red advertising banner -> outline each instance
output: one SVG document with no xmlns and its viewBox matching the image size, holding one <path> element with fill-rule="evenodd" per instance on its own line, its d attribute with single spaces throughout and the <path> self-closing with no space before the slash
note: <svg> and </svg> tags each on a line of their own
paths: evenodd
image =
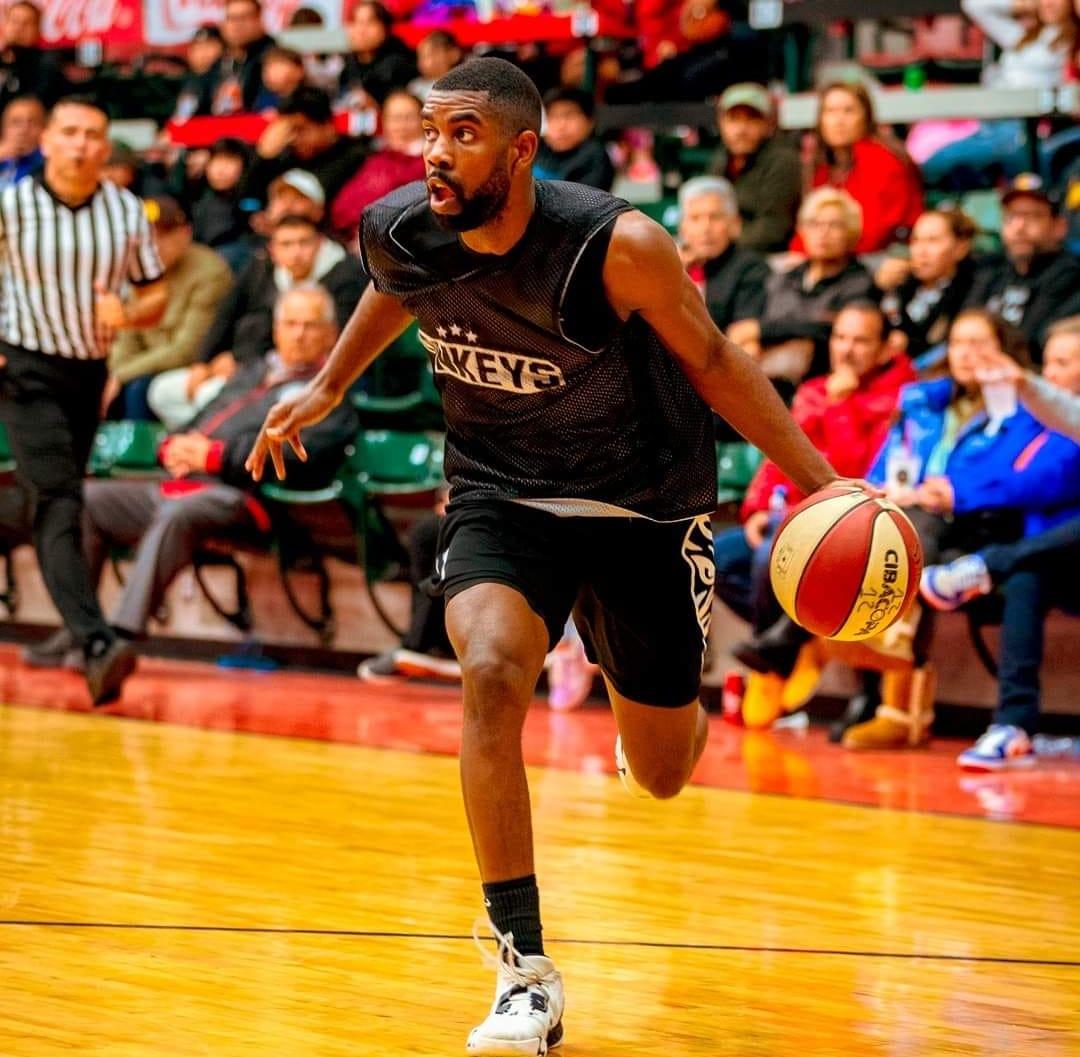
<svg viewBox="0 0 1080 1057">
<path fill-rule="evenodd" d="M 123 45 L 140 44 L 165 47 L 187 43 L 197 28 L 204 23 L 221 24 L 225 0 L 34 0 L 43 11 L 43 37 L 46 46 L 70 47 L 82 40 L 99 40 L 105 44 Z M 343 8 L 350 0 L 263 0 L 264 19 L 269 32 L 273 33 L 287 25 L 293 13 L 300 6 L 313 8 L 322 14 L 326 25 L 331 27 L 341 25 Z M 11 0 L 0 0 L 0 9 L 6 10 Z"/>
<path fill-rule="evenodd" d="M 42 29 L 45 46 L 72 47 L 81 40 L 94 39 L 122 44 L 135 44 L 143 41 L 142 18 L 143 0 L 35 0 L 43 13 Z M 9 6 L 5 0 L 3 7 Z"/>
</svg>

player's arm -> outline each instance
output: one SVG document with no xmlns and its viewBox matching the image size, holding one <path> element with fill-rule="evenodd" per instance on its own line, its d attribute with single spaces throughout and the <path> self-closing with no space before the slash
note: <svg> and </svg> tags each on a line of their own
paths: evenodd
<svg viewBox="0 0 1080 1057">
<path fill-rule="evenodd" d="M 837 479 L 839 475 L 813 446 L 791 416 L 764 373 L 745 352 L 726 338 L 712 322 L 702 297 L 684 270 L 673 240 L 663 228 L 637 211 L 620 215 L 615 226 L 605 262 L 604 281 L 609 302 L 622 319 L 638 312 L 664 342 L 703 399 L 750 442 L 762 450 L 803 492 L 810 493 Z"/>
<path fill-rule="evenodd" d="M 369 284 L 321 371 L 294 397 L 277 403 L 269 412 L 245 465 L 256 481 L 261 479 L 267 455 L 272 459 L 278 479 L 284 479 L 285 469 L 282 448 L 287 442 L 301 460 L 307 457 L 299 436 L 301 429 L 322 420 L 340 403 L 353 381 L 397 338 L 407 329 L 413 317 L 395 298 L 378 292 Z"/>
</svg>

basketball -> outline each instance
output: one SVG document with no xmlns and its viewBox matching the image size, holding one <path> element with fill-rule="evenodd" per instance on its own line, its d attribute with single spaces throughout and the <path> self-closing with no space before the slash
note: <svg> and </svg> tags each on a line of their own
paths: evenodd
<svg viewBox="0 0 1080 1057">
<path fill-rule="evenodd" d="M 815 635 L 843 641 L 860 641 L 880 634 L 904 614 L 918 592 L 922 563 L 921 547 L 917 533 L 906 515 L 891 502 L 845 485 L 835 485 L 816 493 L 790 511 L 777 530 L 770 557 L 770 573 L 773 589 L 784 611 L 797 623 Z"/>
</svg>

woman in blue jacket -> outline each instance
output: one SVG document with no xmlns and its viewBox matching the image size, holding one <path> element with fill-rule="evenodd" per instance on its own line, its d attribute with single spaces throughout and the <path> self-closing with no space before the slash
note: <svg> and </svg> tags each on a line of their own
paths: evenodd
<svg viewBox="0 0 1080 1057">
<path fill-rule="evenodd" d="M 1073 441 L 1049 431 L 1024 408 L 999 402 L 992 390 L 983 391 L 976 376 L 981 357 L 1001 354 L 1025 368 L 1028 364 L 1026 349 L 1018 332 L 982 309 L 962 312 L 951 326 L 948 345 L 949 378 L 910 385 L 902 392 L 897 420 L 868 478 L 886 487 L 890 497 L 903 506 L 918 530 L 928 565 L 1049 529 L 1080 512 L 1080 448 Z M 886 747 L 907 743 L 907 727 L 879 715 L 871 724 L 848 731 L 850 747 Z M 924 613 L 915 645 L 916 663 L 926 660 L 933 623 Z"/>
<path fill-rule="evenodd" d="M 967 770 L 992 771 L 1031 763 L 1034 757 L 1031 738 L 1038 728 L 1040 712 L 1040 672 L 1043 656 L 1044 623 L 1047 612 L 1055 606 L 1080 616 L 1080 512 L 1070 491 L 1068 475 L 1080 443 L 1080 316 L 1053 325 L 1046 344 L 1041 378 L 1000 357 L 984 357 L 983 367 L 1015 390 L 1024 407 L 1039 419 L 1048 433 L 1049 457 L 1028 460 L 1016 473 L 1017 483 L 1024 488 L 1031 470 L 1048 465 L 1067 437 L 1072 443 L 1072 453 L 1059 461 L 1059 505 L 1030 519 L 1029 531 L 1019 543 L 993 545 L 944 565 L 926 568 L 920 592 L 927 603 L 940 610 L 953 610 L 998 588 L 1004 602 L 1000 652 L 998 701 L 991 726 L 975 745 L 961 754 L 957 762 Z M 1038 532 L 1040 519 L 1049 527 Z"/>
</svg>

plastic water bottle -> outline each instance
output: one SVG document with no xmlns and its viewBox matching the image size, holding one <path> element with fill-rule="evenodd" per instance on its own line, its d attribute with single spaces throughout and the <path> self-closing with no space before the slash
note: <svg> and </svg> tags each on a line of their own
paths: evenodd
<svg viewBox="0 0 1080 1057">
<path fill-rule="evenodd" d="M 725 674 L 722 692 L 722 716 L 725 721 L 733 725 L 742 726 L 742 716 L 741 712 L 742 702 L 745 691 L 745 677 L 740 670 L 730 669 Z"/>
<path fill-rule="evenodd" d="M 768 506 L 770 536 L 775 533 L 785 515 L 787 507 L 787 487 L 778 484 L 771 493 Z"/>
</svg>

